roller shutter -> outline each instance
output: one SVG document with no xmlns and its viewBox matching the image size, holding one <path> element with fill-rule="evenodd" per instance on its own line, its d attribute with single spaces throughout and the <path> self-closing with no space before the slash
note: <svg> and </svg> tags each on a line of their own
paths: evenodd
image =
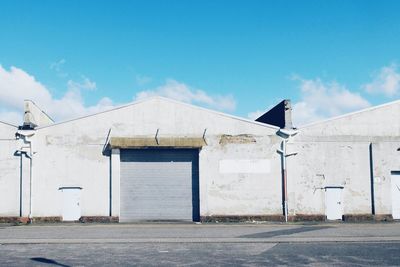
<svg viewBox="0 0 400 267">
<path fill-rule="evenodd" d="M 199 196 L 198 163 L 198 157 L 199 151 L 196 149 L 125 149 L 121 151 L 121 195 L 120 222 L 143 221 L 172 221 L 176 220 L 187 221 L 199 221 Z"/>
</svg>

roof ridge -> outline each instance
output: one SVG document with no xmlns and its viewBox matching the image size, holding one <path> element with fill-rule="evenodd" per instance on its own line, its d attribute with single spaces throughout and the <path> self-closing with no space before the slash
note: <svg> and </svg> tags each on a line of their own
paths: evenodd
<svg viewBox="0 0 400 267">
<path fill-rule="evenodd" d="M 18 126 L 12 124 L 7 122 L 1 121 L 0 122 L 1 123 L 11 127 L 18 128 Z"/>
<path fill-rule="evenodd" d="M 202 107 L 192 104 L 165 97 L 156 95 L 157 96 L 153 96 L 143 99 L 142 99 L 110 109 L 91 114 L 76 118 L 44 126 L 38 127 L 35 129 L 38 130 L 55 126 L 62 124 L 71 122 L 90 117 L 109 112 L 128 107 L 145 102 L 153 100 L 158 99 L 165 101 L 176 103 L 198 109 L 213 113 L 222 116 L 242 121 L 254 124 L 261 126 L 268 127 L 279 131 L 279 127 L 272 125 L 255 121 L 225 113 L 206 108 Z"/>
<path fill-rule="evenodd" d="M 340 115 L 325 119 L 314 122 L 301 126 L 297 127 L 300 129 L 303 129 L 309 127 L 311 127 L 315 125 L 324 123 L 335 120 L 340 119 L 345 117 L 354 115 L 381 108 L 395 104 L 396 104 L 400 103 L 400 99 L 392 101 L 389 102 L 374 106 L 372 106 L 359 110 L 351 112 L 350 112 Z"/>
</svg>

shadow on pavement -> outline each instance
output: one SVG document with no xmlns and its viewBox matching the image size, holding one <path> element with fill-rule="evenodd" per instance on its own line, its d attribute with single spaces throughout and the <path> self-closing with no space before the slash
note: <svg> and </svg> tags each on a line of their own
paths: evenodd
<svg viewBox="0 0 400 267">
<path fill-rule="evenodd" d="M 69 265 L 65 265 L 57 262 L 57 261 L 50 259 L 39 257 L 35 257 L 30 259 L 33 261 L 36 261 L 37 262 L 49 264 L 57 266 L 70 267 Z"/>
<path fill-rule="evenodd" d="M 330 228 L 332 227 L 326 226 L 320 226 L 318 227 L 303 227 L 292 229 L 288 229 L 272 231 L 257 233 L 248 235 L 244 235 L 238 237 L 240 238 L 267 238 L 279 236 L 284 235 L 290 235 L 300 233 L 314 231 Z"/>
</svg>

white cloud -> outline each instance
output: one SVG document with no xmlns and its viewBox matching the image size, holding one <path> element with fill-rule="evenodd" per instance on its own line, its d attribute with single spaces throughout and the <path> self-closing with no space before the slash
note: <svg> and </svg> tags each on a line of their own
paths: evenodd
<svg viewBox="0 0 400 267">
<path fill-rule="evenodd" d="M 94 90 L 97 88 L 96 83 L 92 81 L 88 78 L 84 76 L 82 76 L 82 82 L 75 82 L 77 81 L 69 80 L 67 83 L 69 91 L 70 90 L 79 90 L 83 89 L 90 90 Z"/>
<path fill-rule="evenodd" d="M 54 62 L 50 64 L 50 68 L 56 71 L 60 71 L 61 70 L 61 66 L 65 64 L 66 60 L 64 59 L 62 59 L 56 62 Z"/>
<path fill-rule="evenodd" d="M 37 101 L 47 105 L 52 99 L 52 97 L 48 90 L 40 82 L 36 81 L 34 77 L 30 75 L 21 69 L 15 67 L 11 67 L 9 71 L 5 69 L 0 65 L 0 106 L 5 109 L 17 110 L 22 107 L 22 101 L 25 99 L 37 99 Z"/>
<path fill-rule="evenodd" d="M 7 111 L 1 112 L 0 110 L 0 121 L 5 122 L 12 124 L 18 127 L 23 120 L 23 113 L 19 112 L 11 111 Z"/>
<path fill-rule="evenodd" d="M 66 61 L 65 59 L 61 59 L 60 61 L 54 62 L 50 64 L 50 69 L 54 70 L 58 75 L 58 76 L 63 77 L 67 77 L 68 75 L 68 73 L 64 72 L 62 68 Z"/>
<path fill-rule="evenodd" d="M 79 91 L 69 91 L 60 99 L 54 99 L 49 105 L 45 106 L 39 106 L 45 109 L 46 113 L 53 117 L 57 121 L 70 119 L 80 117 L 86 115 L 95 113 L 106 110 L 111 109 L 115 107 L 111 99 L 105 97 L 100 100 L 97 104 L 90 106 L 85 106 L 84 101 Z"/>
<path fill-rule="evenodd" d="M 247 117 L 251 120 L 255 120 L 265 113 L 267 111 L 257 110 L 253 112 L 249 112 L 247 115 Z"/>
<path fill-rule="evenodd" d="M 363 88 L 369 93 L 381 93 L 388 97 L 392 97 L 400 92 L 400 73 L 397 72 L 397 64 L 392 64 L 381 68 L 379 72 L 373 75 L 373 82 L 363 85 Z"/>
<path fill-rule="evenodd" d="M 370 106 L 370 103 L 359 94 L 349 91 L 346 87 L 335 82 L 324 82 L 319 79 L 307 80 L 300 77 L 294 77 L 294 79 L 300 82 L 301 96 L 301 100 L 292 106 L 293 110 L 293 121 L 296 126 L 343 114 L 349 112 L 361 109 Z"/>
<path fill-rule="evenodd" d="M 137 84 L 141 86 L 144 85 L 145 85 L 151 82 L 152 81 L 151 77 L 146 76 L 142 75 L 138 75 L 140 74 L 136 75 L 135 79 Z"/>
<path fill-rule="evenodd" d="M 78 81 L 69 80 L 67 83 L 67 89 L 65 94 L 60 98 L 54 98 L 48 89 L 31 75 L 23 70 L 16 67 L 11 67 L 9 71 L 0 65 L 0 120 L 6 122 L 19 125 L 22 123 L 23 105 L 24 99 L 29 99 L 33 101 L 56 121 L 61 121 L 99 112 L 116 107 L 111 99 L 106 97 L 102 98 L 97 104 L 88 106 L 84 104 L 84 100 L 81 94 L 82 90 L 96 90 L 96 83 L 84 76 Z M 196 90 L 191 88 L 184 83 L 180 83 L 174 80 L 167 80 L 165 84 L 153 90 L 142 91 L 136 94 L 135 99 L 142 99 L 150 96 L 159 95 L 171 98 L 188 103 L 195 103 L 223 110 L 234 110 L 235 106 L 235 101 L 231 95 L 222 96 L 216 95 L 212 96 L 201 90 Z"/>
<path fill-rule="evenodd" d="M 101 99 L 97 104 L 90 106 L 85 106 L 81 93 L 81 89 L 94 90 L 97 85 L 84 76 L 82 82 L 77 82 L 70 80 L 67 85 L 68 90 L 61 99 L 55 99 L 44 85 L 37 81 L 34 77 L 23 70 L 12 66 L 8 71 L 0 65 L 0 120 L 11 123 L 20 125 L 22 121 L 22 115 L 16 114 L 23 114 L 23 100 L 28 99 L 32 100 L 56 121 L 69 119 L 80 116 L 105 110 L 114 107 L 112 101 L 108 98 Z"/>
<path fill-rule="evenodd" d="M 235 101 L 232 95 L 208 95 L 205 91 L 194 89 L 183 83 L 170 79 L 165 82 L 165 84 L 159 87 L 154 90 L 147 90 L 137 93 L 135 99 L 137 100 L 144 99 L 149 97 L 158 95 L 174 99 L 180 101 L 188 103 L 195 103 L 203 105 L 220 110 L 232 111 L 235 109 L 236 105 Z"/>
</svg>

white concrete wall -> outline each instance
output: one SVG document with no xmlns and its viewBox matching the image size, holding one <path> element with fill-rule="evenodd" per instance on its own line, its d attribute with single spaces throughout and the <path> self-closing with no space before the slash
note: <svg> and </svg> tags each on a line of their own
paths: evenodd
<svg viewBox="0 0 400 267">
<path fill-rule="evenodd" d="M 325 214 L 325 192 L 321 188 L 331 185 L 344 187 L 343 192 L 343 200 L 344 214 L 372 214 L 370 159 L 369 147 L 372 142 L 374 200 L 375 214 L 391 214 L 390 171 L 400 170 L 400 152 L 396 150 L 400 145 L 400 101 L 391 103 L 333 119 L 309 125 L 299 129 L 300 133 L 294 138 L 291 147 L 299 153 L 295 156 L 291 157 L 288 164 L 289 194 L 289 205 L 291 214 Z"/>
<path fill-rule="evenodd" d="M 279 146 L 279 138 L 276 136 L 254 136 L 256 143 L 234 143 L 220 144 L 221 138 L 219 135 L 207 138 L 208 146 L 204 147 L 200 154 L 200 163 L 201 215 L 271 215 L 282 214 L 282 209 L 281 200 L 282 194 L 280 156 L 276 151 Z M 227 171 L 221 168 L 221 164 L 228 161 L 228 164 L 242 165 L 246 166 L 248 159 L 253 159 L 255 163 L 251 172 L 244 170 L 238 173 Z M 268 165 L 265 169 L 258 165 L 258 162 Z M 247 132 L 251 133 L 250 128 Z"/>
<path fill-rule="evenodd" d="M 40 128 L 35 132 L 35 151 L 33 173 L 34 186 L 33 191 L 34 216 L 59 216 L 61 212 L 61 193 L 58 188 L 64 186 L 82 186 L 81 208 L 83 216 L 109 216 L 109 208 L 110 158 L 102 153 L 110 127 L 111 131 L 110 137 L 154 136 L 159 128 L 159 137 L 178 136 L 190 136 L 201 137 L 207 128 L 206 139 L 208 144 L 200 151 L 200 201 L 201 215 L 254 215 L 281 214 L 281 185 L 280 156 L 276 151 L 280 143 L 280 138 L 275 135 L 277 129 L 273 127 L 235 118 L 196 107 L 160 98 L 150 100 L 111 111 L 68 122 Z M 220 160 L 245 160 L 269 160 L 269 170 L 262 173 L 220 173 Z M 247 137 L 224 138 L 223 135 L 243 135 Z M 113 196 L 115 201 L 120 196 Z"/>
<path fill-rule="evenodd" d="M 374 107 L 361 111 L 349 114 L 321 122 L 314 123 L 304 127 L 301 127 L 302 135 L 317 136 L 386 136 L 391 137 L 400 135 L 400 120 L 397 118 L 400 113 L 400 101 L 395 101 L 397 102 L 388 103 L 384 105 Z"/>
<path fill-rule="evenodd" d="M 0 216 L 19 216 L 19 205 L 20 167 L 20 157 L 14 156 L 14 152 L 17 150 L 18 144 L 17 140 L 15 138 L 15 133 L 17 128 L 0 122 Z"/>
<path fill-rule="evenodd" d="M 342 199 L 344 214 L 366 214 L 371 213 L 371 189 L 369 159 L 369 143 L 363 142 L 356 143 L 343 141 L 326 142 L 306 142 L 296 141 L 292 144 L 292 149 L 298 151 L 298 155 L 291 157 L 288 164 L 289 172 L 288 170 L 290 209 L 291 214 L 326 214 L 325 207 L 325 192 L 324 188 L 327 186 L 343 186 Z"/>
<path fill-rule="evenodd" d="M 54 123 L 52 119 L 37 106 L 33 101 L 29 100 L 24 100 L 24 113 L 25 111 L 24 118 L 24 124 L 34 126 L 34 127 L 39 126 L 46 126 Z"/>
<path fill-rule="evenodd" d="M 391 214 L 392 210 L 391 187 L 391 171 L 400 171 L 400 151 L 396 151 L 400 146 L 400 137 L 398 141 L 391 140 L 387 140 L 381 141 L 377 140 L 372 143 L 373 158 L 374 178 L 375 209 L 376 214 Z"/>
<path fill-rule="evenodd" d="M 245 215 L 273 215 L 282 214 L 281 158 L 277 151 L 282 139 L 276 135 L 277 128 L 236 118 L 219 113 L 161 98 L 149 100 L 92 116 L 44 127 L 39 127 L 32 138 L 33 159 L 32 180 L 32 216 L 60 216 L 62 212 L 62 193 L 58 188 L 68 186 L 82 186 L 81 205 L 83 216 L 108 216 L 110 212 L 110 183 L 112 183 L 112 216 L 119 216 L 119 189 L 118 168 L 119 156 L 116 149 L 112 155 L 102 153 L 108 137 L 154 137 L 158 128 L 160 137 L 201 137 L 207 128 L 205 138 L 208 145 L 202 148 L 199 155 L 200 175 L 200 212 L 202 216 Z M 370 214 L 372 209 L 369 147 L 372 142 L 374 194 L 376 214 L 391 214 L 390 171 L 400 171 L 400 141 L 399 104 L 395 102 L 387 105 L 301 128 L 299 133 L 288 144 L 288 153 L 297 152 L 295 156 L 287 157 L 289 209 L 289 214 L 325 214 L 325 186 L 343 186 L 343 200 L 344 214 Z M 19 216 L 20 157 L 14 155 L 15 151 L 27 145 L 20 140 L 15 140 L 16 128 L 0 122 L 0 216 Z M 23 187 L 23 216 L 29 216 L 29 200 L 30 160 L 23 155 L 22 159 Z"/>
</svg>

